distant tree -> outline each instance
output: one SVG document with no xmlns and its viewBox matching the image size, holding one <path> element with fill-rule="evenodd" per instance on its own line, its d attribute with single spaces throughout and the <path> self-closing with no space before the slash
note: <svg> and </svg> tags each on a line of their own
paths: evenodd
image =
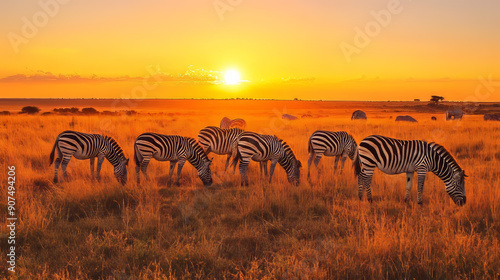
<svg viewBox="0 0 500 280">
<path fill-rule="evenodd" d="M 431 97 L 430 101 L 436 103 L 436 104 L 439 103 L 439 102 L 444 100 L 444 97 L 440 96 L 436 96 L 435 95 L 431 96 Z"/>
<path fill-rule="evenodd" d="M 98 114 L 99 112 L 95 109 L 92 107 L 87 107 L 89 108 L 84 108 L 82 109 L 82 113 L 87 114 Z"/>
<path fill-rule="evenodd" d="M 71 109 L 70 107 L 70 112 L 73 113 L 78 113 L 79 112 L 79 108 L 73 107 Z"/>
<path fill-rule="evenodd" d="M 34 114 L 39 113 L 40 111 L 40 109 L 38 107 L 34 106 L 26 106 L 22 108 L 21 113 Z"/>
</svg>

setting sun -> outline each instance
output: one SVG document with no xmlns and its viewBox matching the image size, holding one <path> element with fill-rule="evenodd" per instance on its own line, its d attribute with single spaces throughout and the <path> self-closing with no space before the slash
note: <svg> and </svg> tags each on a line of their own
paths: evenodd
<svg viewBox="0 0 500 280">
<path fill-rule="evenodd" d="M 225 73 L 224 78 L 224 83 L 230 85 L 238 84 L 240 81 L 240 75 L 238 71 L 234 70 L 229 70 Z"/>
</svg>

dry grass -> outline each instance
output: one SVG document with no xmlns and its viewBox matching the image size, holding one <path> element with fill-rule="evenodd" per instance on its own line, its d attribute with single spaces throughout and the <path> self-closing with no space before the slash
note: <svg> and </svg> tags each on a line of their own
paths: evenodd
<svg viewBox="0 0 500 280">
<path fill-rule="evenodd" d="M 403 113 L 382 112 L 378 118 L 365 121 L 350 121 L 350 112 L 358 108 L 344 108 L 333 110 L 322 108 L 322 113 L 328 118 L 306 119 L 284 123 L 270 110 L 235 112 L 186 111 L 181 114 L 118 116 L 109 117 L 89 116 L 0 116 L 2 183 L 8 166 L 15 165 L 17 172 L 17 202 L 19 215 L 17 276 L 22 278 L 53 279 L 97 278 L 136 279 L 166 278 L 171 279 L 260 279 L 431 278 L 440 279 L 463 278 L 498 278 L 500 263 L 500 171 L 496 168 L 500 159 L 500 124 L 482 122 L 480 116 L 468 116 L 461 122 L 430 121 L 431 114 L 411 114 L 419 120 L 418 124 L 397 123 L 388 118 Z M 221 172 L 226 158 L 214 155 L 214 186 L 204 189 L 192 166 L 185 165 L 180 187 L 166 185 L 169 164 L 153 161 L 148 171 L 152 181 L 136 187 L 134 165 L 129 166 L 129 182 L 124 188 L 115 181 L 110 163 L 104 164 L 100 183 L 90 179 L 89 162 L 72 159 L 68 167 L 70 180 L 56 185 L 52 184 L 53 168 L 48 166 L 48 157 L 56 136 L 74 121 L 74 131 L 97 132 L 105 119 L 114 125 L 106 132 L 120 143 L 128 157 L 132 157 L 134 138 L 145 131 L 194 136 L 206 125 L 217 125 L 223 114 L 246 118 L 249 130 L 276 134 L 288 142 L 304 165 L 301 184 L 297 187 L 289 185 L 283 170 L 278 166 L 272 185 L 260 178 L 257 163 L 251 163 L 249 173 L 250 187 L 239 187 L 239 174 L 224 176 Z M 324 176 L 318 180 L 316 170 L 312 171 L 313 185 L 305 180 L 308 136 L 316 129 L 347 130 L 359 142 L 368 135 L 379 134 L 405 139 L 420 139 L 439 142 L 452 152 L 470 177 L 466 181 L 467 205 L 460 208 L 455 206 L 444 190 L 444 185 L 436 176 L 429 174 L 424 190 L 424 206 L 416 205 L 416 185 L 412 191 L 410 203 L 404 204 L 405 175 L 389 176 L 377 171 L 373 181 L 374 204 L 357 199 L 356 181 L 349 159 L 342 174 L 332 172 L 333 158 L 323 158 L 321 164 Z M 2 220 L 6 215 L 6 191 L 4 186 L 0 195 Z M 310 107 L 286 112 L 301 116 L 315 109 Z M 2 238 L 0 246 L 5 253 L 7 242 Z M 8 276 L 2 262 L 1 275 Z"/>
</svg>

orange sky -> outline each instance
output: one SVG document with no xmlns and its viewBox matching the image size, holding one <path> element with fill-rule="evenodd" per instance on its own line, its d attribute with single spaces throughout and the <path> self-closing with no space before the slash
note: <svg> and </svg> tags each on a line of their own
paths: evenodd
<svg viewBox="0 0 500 280">
<path fill-rule="evenodd" d="M 376 1 L 319 0 L 315 1 L 210 0 L 172 1 L 168 0 L 124 1 L 71 0 L 13 1 L 0 2 L 1 31 L 4 35 L 0 40 L 0 97 L 47 97 L 124 98 L 135 97 L 158 98 L 254 98 L 356 100 L 399 100 L 426 99 L 432 94 L 443 95 L 448 100 L 500 101 L 500 32 L 499 1 L 485 0 L 479 4 L 464 0 Z M 223 85 L 224 72 L 230 69 L 239 71 L 243 82 L 238 85 Z M 492 81 L 487 85 L 480 81 L 479 76 Z"/>
</svg>

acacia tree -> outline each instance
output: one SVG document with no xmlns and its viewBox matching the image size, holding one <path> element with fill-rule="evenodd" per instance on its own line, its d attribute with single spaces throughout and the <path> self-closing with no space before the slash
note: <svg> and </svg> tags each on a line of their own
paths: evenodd
<svg viewBox="0 0 500 280">
<path fill-rule="evenodd" d="M 444 97 L 440 96 L 436 96 L 435 95 L 431 96 L 431 97 L 430 101 L 435 103 L 438 104 L 439 102 L 444 100 Z"/>
</svg>

